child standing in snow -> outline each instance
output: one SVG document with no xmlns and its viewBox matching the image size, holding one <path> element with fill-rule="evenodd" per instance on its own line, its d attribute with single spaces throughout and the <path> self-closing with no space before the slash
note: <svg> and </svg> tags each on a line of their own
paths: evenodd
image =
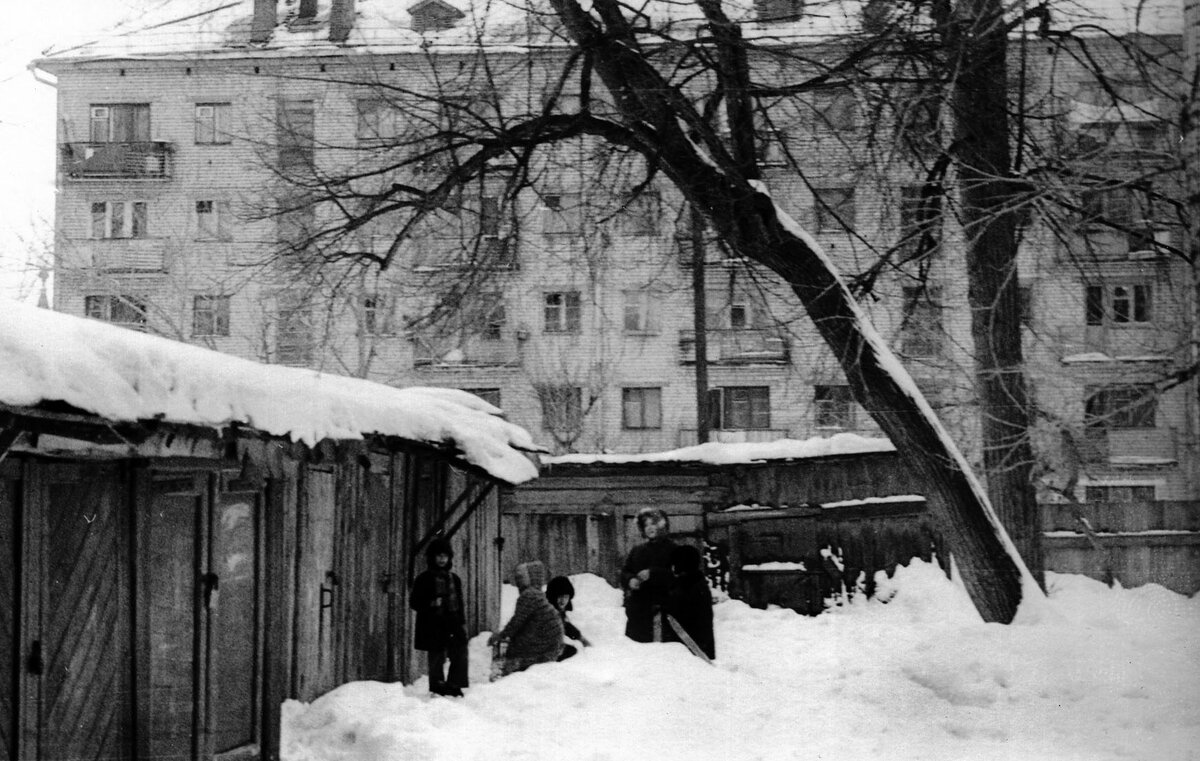
<svg viewBox="0 0 1200 761">
<path fill-rule="evenodd" d="M 630 550 L 620 574 L 627 620 L 625 634 L 636 642 L 656 642 L 656 629 L 661 632 L 661 610 L 667 601 L 672 577 L 670 569 L 670 554 L 675 545 L 669 537 L 669 524 L 667 516 L 661 509 L 648 507 L 640 510 L 636 518 L 639 530 L 646 541 L 637 545 Z"/>
<path fill-rule="evenodd" d="M 451 570 L 453 551 L 447 539 L 437 538 L 430 542 L 426 554 L 428 568 L 414 580 L 409 606 L 416 611 L 414 648 L 426 651 L 430 689 L 433 694 L 456 696 L 462 696 L 462 689 L 468 686 L 468 667 L 467 640 L 461 578 Z M 442 668 L 449 659 L 449 674 L 445 674 Z"/>
<path fill-rule="evenodd" d="M 559 613 L 563 625 L 565 637 L 579 642 L 585 647 L 592 645 L 578 628 L 567 619 L 567 612 L 572 609 L 572 602 L 575 591 L 569 579 L 564 576 L 557 576 L 550 580 L 546 590 L 546 597 Z M 557 660 L 562 661 L 577 653 L 577 649 L 572 644 L 564 644 L 563 650 Z"/>
<path fill-rule="evenodd" d="M 500 676 L 527 669 L 531 665 L 556 661 L 563 648 L 563 624 L 559 613 L 547 599 L 542 590 L 546 577 L 545 567 L 539 560 L 520 564 L 516 567 L 514 580 L 520 592 L 513 615 L 503 629 L 489 638 L 489 646 L 499 641 L 507 642 L 507 648 Z"/>
<path fill-rule="evenodd" d="M 678 545 L 671 550 L 670 560 L 674 581 L 671 588 L 667 611 L 710 660 L 715 658 L 715 641 L 713 627 L 713 608 L 711 592 L 701 565 L 701 556 L 698 549 L 689 545 Z M 664 631 L 664 641 L 683 641 L 669 625 Z"/>
</svg>

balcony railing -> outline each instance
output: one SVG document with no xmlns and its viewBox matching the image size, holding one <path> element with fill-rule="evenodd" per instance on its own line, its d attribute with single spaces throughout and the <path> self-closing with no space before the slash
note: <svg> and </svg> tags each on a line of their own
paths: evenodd
<svg viewBox="0 0 1200 761">
<path fill-rule="evenodd" d="M 171 177 L 173 148 L 170 143 L 155 141 L 151 142 L 70 143 L 61 145 L 65 174 L 72 179 L 167 179 Z"/>
<path fill-rule="evenodd" d="M 1178 458 L 1175 428 L 1115 428 L 1091 430 L 1080 440 L 1082 460 L 1091 463 L 1104 463 L 1134 466 L 1138 465 L 1149 466 L 1174 463 Z"/>
<path fill-rule="evenodd" d="M 91 251 L 91 264 L 96 270 L 111 272 L 162 272 L 165 268 L 164 254 L 165 240 L 156 238 L 129 238 L 125 239 L 108 239 L 88 241 Z"/>
<path fill-rule="evenodd" d="M 516 338 L 490 339 L 475 337 L 459 343 L 454 343 L 444 340 L 429 340 L 418 337 L 414 339 L 414 366 L 438 369 L 459 369 L 475 367 L 503 367 L 520 365 L 519 345 Z"/>
<path fill-rule="evenodd" d="M 789 431 L 785 429 L 715 429 L 710 431 L 709 441 L 723 443 L 753 443 L 770 442 L 789 437 Z M 679 429 L 679 446 L 684 447 L 698 444 L 697 429 Z"/>
<path fill-rule="evenodd" d="M 712 364 L 740 365 L 753 364 L 788 364 L 790 360 L 790 350 L 786 336 L 773 329 L 719 329 L 707 331 L 707 361 Z M 695 330 L 680 331 L 680 364 L 693 364 L 695 360 Z"/>
</svg>

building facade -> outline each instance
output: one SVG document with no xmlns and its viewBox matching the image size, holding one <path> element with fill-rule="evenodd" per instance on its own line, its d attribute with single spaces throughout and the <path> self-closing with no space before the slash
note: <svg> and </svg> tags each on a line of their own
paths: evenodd
<svg viewBox="0 0 1200 761">
<path fill-rule="evenodd" d="M 461 168 L 447 142 L 515 114 L 564 113 L 591 96 L 557 80 L 573 53 L 547 16 L 429 0 L 405 8 L 376 0 L 282 3 L 248 0 L 146 25 L 146 31 L 50 54 L 37 65 L 58 79 L 60 150 L 54 307 L 265 361 L 311 367 L 389 383 L 464 388 L 494 403 L 556 451 L 650 452 L 697 441 L 697 324 L 706 338 L 707 420 L 717 441 L 755 441 L 878 430 L 852 399 L 835 356 L 820 340 L 788 287 L 759 266 L 731 257 L 700 228 L 664 179 L 645 183 L 645 163 L 589 137 L 569 138 L 529 159 L 518 151 L 490 161 L 488 171 L 402 218 L 413 222 L 401 245 L 390 217 L 346 224 L 380 183 L 401 181 L 380 167 L 399 164 L 412 182 L 429 187 Z M 1021 200 L 1021 281 L 1027 373 L 1037 407 L 1035 435 L 1043 486 L 1089 500 L 1189 499 L 1200 494 L 1195 383 L 1185 372 L 1195 361 L 1196 274 L 1186 254 L 1180 187 L 1186 166 L 1178 148 L 1182 21 L 1168 3 L 1165 15 L 1112 22 L 1116 31 L 1057 43 L 1033 22 L 1014 38 L 1010 77 L 1020 114 L 1030 176 L 1047 178 Z M 862 303 L 971 457 L 979 461 L 962 231 L 948 178 L 929 179 L 948 126 L 943 93 L 919 86 L 898 89 L 881 79 L 762 101 L 761 165 L 767 187 L 865 293 Z M 816 59 L 846 55 L 846 29 L 866 26 L 873 3 L 797 4 L 746 4 L 746 30 L 761 41 L 751 60 L 765 82 L 784 83 Z M 1082 19 L 1059 15 L 1044 22 L 1053 29 L 1078 29 Z"/>
</svg>

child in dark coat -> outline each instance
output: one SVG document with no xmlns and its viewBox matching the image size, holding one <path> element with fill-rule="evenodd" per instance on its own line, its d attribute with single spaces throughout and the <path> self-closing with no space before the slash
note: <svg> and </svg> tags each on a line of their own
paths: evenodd
<svg viewBox="0 0 1200 761">
<path fill-rule="evenodd" d="M 713 624 L 713 608 L 711 592 L 706 578 L 701 567 L 701 555 L 698 549 L 689 545 L 678 545 L 672 549 L 670 559 L 674 582 L 670 590 L 667 611 L 710 659 L 715 658 L 715 642 Z M 682 641 L 669 625 L 664 631 L 664 641 Z"/>
<path fill-rule="evenodd" d="M 572 602 L 575 591 L 569 579 L 564 576 L 557 576 L 550 580 L 546 590 L 546 597 L 559 613 L 563 625 L 565 637 L 579 642 L 585 647 L 592 645 L 578 628 L 567 619 L 567 612 L 573 609 Z M 557 660 L 563 661 L 577 653 L 577 649 L 572 644 L 564 644 L 563 650 Z"/>
<path fill-rule="evenodd" d="M 670 554 L 675 545 L 669 537 L 669 524 L 667 516 L 661 509 L 646 507 L 637 513 L 637 526 L 646 541 L 633 547 L 629 552 L 620 574 L 626 617 L 626 636 L 638 642 L 655 642 L 661 625 L 660 614 L 667 601 L 671 583 Z"/>
<path fill-rule="evenodd" d="M 461 696 L 463 688 L 468 686 L 468 656 L 464 606 L 461 579 L 452 570 L 453 551 L 448 541 L 438 538 L 431 541 L 426 551 L 427 569 L 414 580 L 410 601 L 411 608 L 416 611 L 414 648 L 426 651 L 431 693 L 442 695 Z M 445 674 L 442 668 L 449 659 L 449 674 Z"/>
<path fill-rule="evenodd" d="M 563 648 L 563 627 L 561 617 L 542 591 L 546 578 L 545 566 L 538 560 L 517 565 L 514 576 L 516 585 L 520 591 L 512 617 L 501 631 L 491 636 L 488 644 L 493 645 L 499 641 L 508 643 L 500 676 L 522 671 L 535 664 L 553 662 L 557 660 Z"/>
</svg>

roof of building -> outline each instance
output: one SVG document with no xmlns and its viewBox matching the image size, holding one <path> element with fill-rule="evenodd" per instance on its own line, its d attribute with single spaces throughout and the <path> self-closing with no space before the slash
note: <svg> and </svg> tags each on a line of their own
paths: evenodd
<svg viewBox="0 0 1200 761">
<path fill-rule="evenodd" d="M 403 0 L 355 0 L 355 23 L 344 44 L 329 41 L 330 0 L 318 0 L 316 15 L 311 19 L 298 19 L 296 2 L 279 2 L 277 9 L 277 24 L 268 42 L 254 45 L 250 39 L 254 0 L 166 0 L 152 9 L 83 41 L 68 42 L 44 51 L 40 65 L 93 60 L 169 59 L 202 57 L 206 59 L 385 54 L 472 49 L 483 43 L 490 48 L 570 45 L 547 0 L 439 0 L 414 3 Z M 1060 0 L 1053 5 L 1052 28 L 1086 34 L 1179 34 L 1183 29 L 1181 0 Z M 865 0 L 808 0 L 797 18 L 756 23 L 755 0 L 724 0 L 725 9 L 732 19 L 745 23 L 744 36 L 762 41 L 797 42 L 858 31 Z M 698 10 L 696 4 L 671 0 L 634 0 L 623 5 L 683 35 L 697 26 Z M 459 9 L 463 16 L 452 27 L 414 31 L 411 11 L 434 6 Z"/>
<path fill-rule="evenodd" d="M 161 421 L 220 429 L 236 424 L 310 445 L 325 440 L 355 440 L 373 434 L 423 443 L 458 453 L 462 459 L 501 480 L 516 484 L 536 477 L 536 466 L 523 452 L 542 451 L 524 429 L 503 419 L 500 410 L 468 392 L 438 388 L 396 388 L 365 380 L 282 366 L 268 365 L 97 321 L 55 312 L 0 298 L 0 403 L 23 408 L 56 401 L 115 422 Z"/>
</svg>

